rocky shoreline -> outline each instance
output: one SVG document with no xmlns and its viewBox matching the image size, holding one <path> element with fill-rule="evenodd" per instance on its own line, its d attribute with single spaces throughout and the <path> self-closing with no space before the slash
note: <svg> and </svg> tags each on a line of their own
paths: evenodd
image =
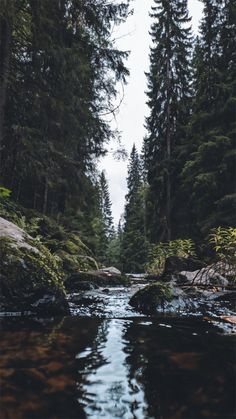
<svg viewBox="0 0 236 419">
<path fill-rule="evenodd" d="M 79 270 L 77 265 L 66 270 L 63 266 L 64 259 L 61 259 L 40 242 L 33 238 L 15 224 L 0 217 L 0 238 L 1 264 L 0 285 L 1 289 L 0 300 L 0 314 L 13 313 L 31 315 L 38 315 L 44 317 L 55 315 L 63 316 L 73 314 L 70 305 L 78 307 L 93 304 L 100 299 L 95 296 L 102 293 L 110 294 L 109 287 L 131 290 L 135 284 L 140 285 L 130 295 L 129 305 L 139 313 L 148 315 L 162 313 L 173 315 L 199 315 L 203 316 L 212 315 L 218 318 L 225 317 L 227 321 L 235 322 L 234 314 L 236 295 L 236 290 L 231 279 L 234 268 L 218 264 L 207 266 L 202 262 L 192 258 L 182 258 L 173 256 L 166 259 L 165 268 L 162 274 L 158 276 L 152 275 L 122 275 L 120 271 L 113 267 L 83 271 Z M 67 252 L 66 257 L 74 256 Z M 86 294 L 92 291 L 92 296 Z"/>
</svg>

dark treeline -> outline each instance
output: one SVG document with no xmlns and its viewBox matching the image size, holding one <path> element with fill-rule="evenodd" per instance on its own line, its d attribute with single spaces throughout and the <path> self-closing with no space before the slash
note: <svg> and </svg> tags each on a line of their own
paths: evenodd
<svg viewBox="0 0 236 419">
<path fill-rule="evenodd" d="M 189 238 L 200 243 L 215 226 L 229 227 L 235 225 L 235 188 L 236 76 L 236 5 L 234 0 L 202 0 L 204 7 L 199 36 L 194 40 L 189 17 L 187 0 L 155 0 L 151 12 L 153 20 L 151 31 L 150 70 L 147 76 L 148 82 L 147 101 L 150 111 L 146 121 L 147 134 L 144 140 L 142 155 L 133 147 L 129 161 L 128 188 L 123 222 L 119 224 L 118 232 L 114 231 L 108 186 L 105 174 L 97 172 L 96 159 L 105 153 L 106 143 L 115 135 L 103 117 L 112 112 L 117 82 L 125 83 L 128 71 L 124 63 L 128 53 L 116 49 L 113 38 L 113 28 L 127 18 L 129 11 L 129 0 L 120 3 L 106 0 L 0 0 L 0 184 L 11 191 L 11 197 L 21 205 L 57 219 L 66 228 L 78 232 L 101 262 L 116 265 L 127 271 L 141 271 L 146 261 L 149 245 L 181 238 Z"/>
<path fill-rule="evenodd" d="M 104 154 L 106 144 L 114 134 L 109 125 L 104 120 L 104 116 L 112 111 L 112 102 L 116 94 L 116 82 L 124 83 L 128 72 L 124 64 L 127 53 L 117 50 L 114 44 L 112 32 L 115 26 L 125 20 L 129 12 L 128 0 L 121 3 L 103 0 L 0 0 L 0 168 L 1 184 L 11 191 L 11 197 L 23 206 L 57 218 L 69 227 L 80 231 L 95 253 L 101 253 L 99 241 L 102 235 L 106 235 L 105 245 L 110 232 L 111 214 L 110 205 L 108 201 L 104 175 L 100 177 L 96 170 L 96 158 Z M 100 257 L 104 260 L 104 251 Z"/>
<path fill-rule="evenodd" d="M 146 122 L 147 134 L 144 140 L 143 152 L 144 168 L 133 178 L 129 172 L 127 201 L 124 217 L 124 228 L 121 255 L 133 254 L 133 261 L 127 265 L 126 270 L 139 269 L 143 262 L 138 251 L 139 243 L 157 243 L 172 240 L 190 238 L 196 242 L 200 242 L 207 237 L 211 229 L 219 226 L 226 227 L 235 226 L 236 202 L 235 154 L 236 114 L 236 5 L 235 0 L 201 0 L 204 6 L 199 35 L 195 40 L 192 34 L 188 11 L 187 0 L 155 0 L 151 15 L 154 21 L 151 27 L 152 45 L 150 52 L 150 70 L 148 74 L 148 104 L 150 112 Z M 139 211 L 135 211 L 135 206 L 130 201 L 139 202 Z M 137 245 L 136 252 L 132 250 L 134 236 Z M 141 187 L 135 186 L 141 177 L 143 178 Z M 141 196 L 145 196 L 145 204 L 140 203 Z M 131 154 L 131 170 L 134 153 L 134 149 Z M 134 190 L 136 197 L 131 196 Z"/>
</svg>

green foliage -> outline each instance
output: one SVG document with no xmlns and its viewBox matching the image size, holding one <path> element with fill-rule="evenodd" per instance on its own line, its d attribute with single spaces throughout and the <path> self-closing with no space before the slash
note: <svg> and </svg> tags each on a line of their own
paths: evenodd
<svg viewBox="0 0 236 419">
<path fill-rule="evenodd" d="M 191 256 L 195 256 L 195 246 L 192 240 L 188 239 L 184 240 L 179 239 L 177 240 L 171 241 L 167 243 L 160 243 L 156 245 L 150 245 L 148 256 L 148 262 L 146 266 L 147 273 L 158 274 L 162 274 L 165 264 L 166 258 L 172 256 L 187 257 Z"/>
<path fill-rule="evenodd" d="M 209 240 L 215 251 L 217 260 L 222 262 L 227 263 L 234 267 L 236 266 L 236 228 L 232 227 L 227 228 L 220 227 L 213 229 Z"/>
<path fill-rule="evenodd" d="M 0 186 L 0 197 L 3 198 L 9 198 L 11 194 L 11 191 L 8 189 L 2 186 Z"/>
</svg>

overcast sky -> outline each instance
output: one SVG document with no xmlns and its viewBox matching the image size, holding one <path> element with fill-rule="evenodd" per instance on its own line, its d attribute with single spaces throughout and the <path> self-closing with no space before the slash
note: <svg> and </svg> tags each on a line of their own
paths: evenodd
<svg viewBox="0 0 236 419">
<path fill-rule="evenodd" d="M 131 52 L 126 66 L 130 69 L 130 76 L 124 92 L 124 98 L 115 119 L 111 123 L 113 127 L 118 128 L 121 134 L 121 140 L 129 155 L 134 142 L 140 152 L 145 134 L 144 121 L 148 111 L 146 104 L 146 97 L 145 93 L 147 86 L 147 81 L 144 72 L 149 70 L 149 50 L 151 42 L 149 32 L 152 19 L 148 16 L 154 0 L 133 0 L 134 13 L 124 24 L 119 27 L 113 35 L 117 40 L 117 46 L 122 50 L 127 50 Z M 114 220 L 116 224 L 124 210 L 124 206 L 126 190 L 127 162 L 119 162 L 115 161 L 112 155 L 112 149 L 116 149 L 116 144 L 111 144 L 110 151 L 106 157 L 102 159 L 99 165 L 100 170 L 105 169 L 109 184 Z M 202 3 L 198 0 L 189 0 L 189 8 L 194 32 L 197 33 L 199 21 L 202 13 Z"/>
</svg>

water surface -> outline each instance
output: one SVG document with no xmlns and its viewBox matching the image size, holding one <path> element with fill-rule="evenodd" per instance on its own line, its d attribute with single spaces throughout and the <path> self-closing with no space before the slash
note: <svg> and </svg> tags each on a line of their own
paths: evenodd
<svg viewBox="0 0 236 419">
<path fill-rule="evenodd" d="M 235 392 L 235 336 L 225 334 L 216 327 L 201 319 L 195 318 L 180 318 L 160 316 L 152 317 L 138 317 L 118 319 L 80 316 L 61 319 L 36 319 L 6 318 L 1 320 L 1 356 L 0 360 L 1 376 L 1 418 L 28 419 L 115 418 L 148 418 L 168 419 L 175 418 L 192 419 L 209 418 L 230 419 L 235 418 L 234 396 Z"/>
</svg>

